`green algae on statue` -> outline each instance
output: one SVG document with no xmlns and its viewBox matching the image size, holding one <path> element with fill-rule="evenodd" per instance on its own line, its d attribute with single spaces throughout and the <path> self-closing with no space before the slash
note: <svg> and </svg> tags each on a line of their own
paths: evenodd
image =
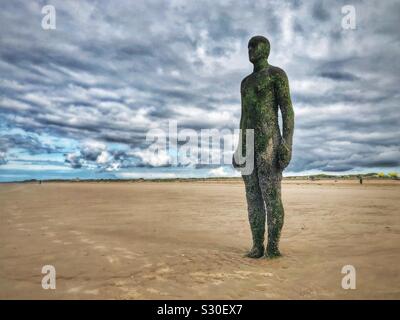
<svg viewBox="0 0 400 320">
<path fill-rule="evenodd" d="M 269 40 L 262 36 L 254 36 L 248 43 L 249 60 L 254 66 L 253 73 L 243 79 L 241 86 L 241 95 L 242 105 L 240 127 L 243 137 L 239 141 L 241 150 L 246 150 L 244 132 L 248 129 L 254 129 L 254 168 L 250 174 L 241 173 L 245 184 L 249 220 L 253 241 L 253 246 L 246 256 L 253 258 L 259 258 L 265 255 L 268 259 L 280 256 L 278 245 L 284 221 L 284 210 L 281 198 L 281 188 L 282 172 L 290 162 L 292 154 L 292 143 L 294 127 L 294 113 L 291 101 L 287 74 L 281 69 L 268 64 L 270 45 Z M 268 228 L 268 240 L 267 247 L 264 253 L 264 237 L 266 219 Z M 233 166 L 240 170 L 239 159 L 236 151 L 233 160 Z M 279 126 L 278 113 L 280 108 L 282 116 L 282 135 Z"/>
</svg>

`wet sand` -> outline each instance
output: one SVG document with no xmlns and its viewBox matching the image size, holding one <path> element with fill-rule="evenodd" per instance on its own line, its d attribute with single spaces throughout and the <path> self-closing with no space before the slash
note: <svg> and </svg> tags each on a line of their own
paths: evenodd
<svg viewBox="0 0 400 320">
<path fill-rule="evenodd" d="M 129 182 L 14 184 L 0 184 L 0 299 L 7 299 L 271 299 L 400 299 L 400 181 L 365 181 L 362 186 L 356 181 L 285 181 L 283 185 L 283 198 L 286 212 L 281 244 L 282 257 L 275 260 L 243 258 L 244 253 L 251 245 L 243 183 L 234 180 L 199 182 Z M 356 268 L 356 290 L 344 290 L 341 286 L 343 266 L 351 264 Z M 43 265 L 53 265 L 56 269 L 56 290 L 44 290 L 41 285 Z"/>
</svg>

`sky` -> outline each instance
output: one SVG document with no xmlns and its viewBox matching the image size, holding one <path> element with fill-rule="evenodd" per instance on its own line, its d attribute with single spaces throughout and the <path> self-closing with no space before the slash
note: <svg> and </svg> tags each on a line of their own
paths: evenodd
<svg viewBox="0 0 400 320">
<path fill-rule="evenodd" d="M 179 131 L 192 130 L 202 142 L 201 130 L 233 131 L 238 128 L 240 116 L 240 81 L 253 71 L 247 53 L 247 42 L 253 35 L 263 35 L 271 41 L 269 63 L 285 70 L 288 76 L 295 115 L 293 158 L 284 175 L 305 175 L 315 173 L 337 174 L 400 171 L 400 95 L 399 91 L 400 65 L 400 1 L 274 1 L 173 1 L 158 0 L 112 1 L 1 1 L 0 26 L 0 181 L 17 181 L 31 179 L 110 179 L 239 176 L 229 163 L 200 163 L 194 158 L 184 164 L 176 165 L 173 160 L 185 141 L 170 146 L 165 153 L 150 153 L 148 135 L 151 130 L 167 130 L 175 122 Z M 342 28 L 343 5 L 352 5 L 355 10 L 355 29 Z M 44 5 L 54 5 L 56 16 L 55 29 L 43 29 Z M 223 149 L 223 145 L 210 148 L 212 154 Z M 189 146 L 197 142 L 187 140 Z M 230 151 L 222 150 L 222 156 Z"/>
</svg>

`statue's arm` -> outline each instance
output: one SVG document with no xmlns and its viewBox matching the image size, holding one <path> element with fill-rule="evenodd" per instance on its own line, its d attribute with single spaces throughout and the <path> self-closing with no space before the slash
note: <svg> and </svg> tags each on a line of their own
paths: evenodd
<svg viewBox="0 0 400 320">
<path fill-rule="evenodd" d="M 243 93 L 244 79 L 241 83 L 240 91 L 241 97 L 241 114 L 239 126 L 240 131 L 239 136 L 239 138 L 238 147 L 241 142 L 241 140 L 242 140 L 240 136 L 245 128 L 243 123 L 245 118 L 245 116 L 244 112 L 245 112 L 243 104 Z M 237 148 L 233 155 L 232 159 L 232 163 L 235 168 L 238 167 L 239 167 L 235 160 L 235 154 L 237 154 L 238 150 Z M 243 153 L 243 150 L 242 151 Z"/>
<path fill-rule="evenodd" d="M 243 95 L 244 79 L 241 83 L 240 91 L 241 97 L 241 110 L 240 127 L 238 128 L 243 129 L 244 129 L 243 124 L 245 116 L 244 113 L 245 112 L 243 104 Z"/>
<path fill-rule="evenodd" d="M 294 112 L 291 100 L 290 94 L 289 83 L 288 78 L 286 74 L 283 70 L 279 70 L 276 79 L 275 84 L 278 102 L 280 110 L 281 110 L 283 126 L 282 130 L 283 136 L 283 144 L 281 147 L 281 165 L 284 169 L 289 163 L 291 158 L 293 137 L 294 129 Z"/>
</svg>

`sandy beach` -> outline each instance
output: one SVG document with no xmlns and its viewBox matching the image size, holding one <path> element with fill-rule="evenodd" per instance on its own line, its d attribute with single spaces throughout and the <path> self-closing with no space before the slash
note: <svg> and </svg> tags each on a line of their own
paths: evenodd
<svg viewBox="0 0 400 320">
<path fill-rule="evenodd" d="M 242 257 L 251 244 L 243 182 L 233 181 L 179 182 L 97 182 L 0 184 L 0 289 L 0 299 L 274 299 L 400 299 L 400 181 L 364 181 L 363 186 L 356 181 L 284 181 L 283 186 L 283 199 L 286 212 L 281 242 L 282 257 L 275 260 L 260 259 L 254 260 Z M 342 277 L 341 270 L 344 265 L 352 265 L 356 268 L 357 290 L 344 290 L 341 286 Z M 53 265 L 56 269 L 56 290 L 44 290 L 41 285 L 43 265 Z"/>
</svg>

